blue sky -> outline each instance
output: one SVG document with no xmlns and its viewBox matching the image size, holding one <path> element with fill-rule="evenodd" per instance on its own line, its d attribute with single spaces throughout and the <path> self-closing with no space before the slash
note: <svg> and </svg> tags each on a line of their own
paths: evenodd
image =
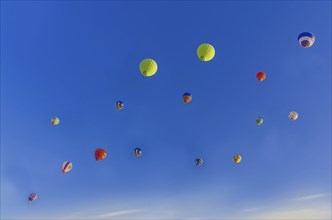
<svg viewBox="0 0 332 220">
<path fill-rule="evenodd" d="M 1 1 L 1 219 L 96 218 L 172 218 L 176 219 L 209 218 L 301 218 L 331 218 L 331 1 L 325 1 L 238 1 L 234 2 L 222 1 L 164 1 L 160 2 L 144 1 Z M 145 58 L 154 58 L 160 67 L 154 77 L 144 78 L 139 71 L 139 62 Z M 200 43 L 210 43 L 215 47 L 216 55 L 212 61 L 201 63 L 195 54 Z M 305 31 L 315 33 L 316 43 L 306 50 L 297 43 L 297 35 Z M 93 154 L 98 147 L 104 148 L 108 155 L 104 161 L 95 161 Z M 67 160 L 73 162 L 73 168 L 69 173 L 61 174 L 61 164 Z M 259 70 L 267 73 L 267 79 L 260 84 L 254 77 Z M 193 101 L 185 106 L 181 95 L 189 91 L 193 96 Z M 40 197 L 32 204 L 27 204 L 27 197 L 33 191 Z M 231 157 L 238 152 L 244 158 L 240 164 L 234 164 Z M 298 121 L 289 121 L 288 114 L 291 110 L 299 113 Z M 52 127 L 49 120 L 56 115 L 62 120 L 58 126 Z M 133 151 L 137 146 L 143 150 L 143 156 L 135 159 Z M 114 103 L 121 99 L 126 107 L 117 112 Z M 194 160 L 200 156 L 205 160 L 202 167 L 195 167 Z M 264 117 L 264 124 L 258 127 L 254 120 L 259 116 Z"/>
</svg>

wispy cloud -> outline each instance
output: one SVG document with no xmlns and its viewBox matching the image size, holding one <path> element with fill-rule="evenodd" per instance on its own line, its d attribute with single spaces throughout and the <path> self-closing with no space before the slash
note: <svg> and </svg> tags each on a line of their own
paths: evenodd
<svg viewBox="0 0 332 220">
<path fill-rule="evenodd" d="M 185 199 L 189 198 L 176 197 L 178 202 L 172 203 L 175 199 L 157 199 L 154 201 L 150 200 L 146 200 L 144 206 L 138 205 L 138 201 L 135 201 L 131 204 L 125 202 L 108 203 L 97 208 L 91 207 L 84 209 L 80 209 L 80 212 L 71 214 L 70 219 L 129 219 L 206 219 L 210 218 L 227 219 L 324 219 L 331 217 L 331 202 L 326 200 L 327 196 L 332 195 L 327 192 L 326 193 L 314 194 L 306 193 L 296 198 L 288 197 L 289 193 L 281 198 L 272 200 L 268 202 L 253 203 L 251 207 L 245 206 L 227 205 L 227 207 L 219 207 L 217 210 L 210 207 L 206 201 L 204 204 L 200 203 L 197 207 Z M 306 200 L 311 202 L 301 202 Z M 63 219 L 68 219 L 68 217 Z"/>
<path fill-rule="evenodd" d="M 92 207 L 77 212 L 73 212 L 57 219 L 102 219 L 104 218 L 109 219 L 115 217 L 119 218 L 121 216 L 128 217 L 132 217 L 134 216 L 129 216 L 132 214 L 142 212 L 144 211 L 140 209 L 126 209 L 115 211 L 104 212 L 101 210 L 109 209 L 109 207 L 100 207 L 90 208 Z"/>
<path fill-rule="evenodd" d="M 327 219 L 331 217 L 330 210 L 326 209 L 295 209 L 295 210 L 276 211 L 268 212 L 256 218 L 260 219 Z"/>
<path fill-rule="evenodd" d="M 297 201 L 303 201 L 316 199 L 324 197 L 331 195 L 327 193 L 323 193 L 321 194 L 314 194 L 300 197 L 292 199 L 292 200 Z"/>
<path fill-rule="evenodd" d="M 266 208 L 263 212 L 259 211 L 258 213 L 253 213 L 256 219 L 331 219 L 331 202 L 320 198 L 322 198 L 332 195 L 329 193 L 321 193 L 319 194 L 313 194 L 299 197 L 291 199 L 285 200 L 281 203 L 281 201 L 273 204 L 269 204 L 270 208 Z M 311 201 L 310 203 L 301 202 L 306 201 Z M 294 201 L 302 201 L 298 202 L 294 202 Z"/>
<path fill-rule="evenodd" d="M 122 216 L 134 213 L 141 212 L 144 210 L 136 209 L 131 209 L 129 210 L 123 210 L 110 212 L 102 214 L 96 216 L 96 218 L 109 218 Z"/>
</svg>

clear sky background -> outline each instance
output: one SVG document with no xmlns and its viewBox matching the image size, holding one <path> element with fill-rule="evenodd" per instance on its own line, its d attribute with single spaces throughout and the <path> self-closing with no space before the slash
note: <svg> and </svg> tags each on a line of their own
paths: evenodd
<svg viewBox="0 0 332 220">
<path fill-rule="evenodd" d="M 331 1 L 199 1 L 136 1 L 1 1 L 1 219 L 100 218 L 172 218 L 176 219 L 203 218 L 289 218 L 331 218 Z M 154 77 L 144 78 L 139 71 L 139 64 L 143 58 L 154 58 L 160 67 Z M 201 63 L 195 52 L 201 43 L 210 43 L 215 47 L 216 55 L 212 61 Z M 316 41 L 312 48 L 302 48 L 297 41 L 298 34 L 305 31 L 315 33 Z M 103 147 L 109 153 L 104 161 L 94 160 L 94 150 Z M 73 162 L 73 168 L 69 173 L 61 174 L 61 164 L 67 160 Z M 192 103 L 183 104 L 181 95 L 189 91 L 193 96 Z M 258 71 L 265 71 L 268 78 L 263 82 L 258 82 L 255 77 Z M 38 193 L 38 199 L 30 205 L 26 200 L 31 192 Z M 62 120 L 58 126 L 52 127 L 49 120 L 56 115 Z M 235 164 L 231 158 L 237 152 L 244 158 L 240 164 Z M 287 117 L 291 110 L 299 113 L 298 121 L 292 121 Z M 136 146 L 143 150 L 143 156 L 137 159 L 132 152 Z M 195 167 L 194 160 L 200 156 L 205 160 L 202 167 Z M 121 99 L 126 107 L 118 112 L 114 103 Z M 259 116 L 264 117 L 264 124 L 258 127 L 254 120 Z"/>
</svg>

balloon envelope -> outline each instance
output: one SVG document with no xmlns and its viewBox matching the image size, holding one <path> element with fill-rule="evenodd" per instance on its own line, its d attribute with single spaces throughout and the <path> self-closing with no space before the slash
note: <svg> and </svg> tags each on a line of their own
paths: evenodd
<svg viewBox="0 0 332 220">
<path fill-rule="evenodd" d="M 183 96 L 183 100 L 185 103 L 189 103 L 192 99 L 192 95 L 189 93 L 184 93 Z"/>
<path fill-rule="evenodd" d="M 142 60 L 140 64 L 140 71 L 143 76 L 148 77 L 152 76 L 156 73 L 158 69 L 158 65 L 157 64 L 153 59 L 148 58 L 143 60 Z"/>
<path fill-rule="evenodd" d="M 37 199 L 37 194 L 35 193 L 31 193 L 28 197 L 28 201 L 31 203 L 33 201 Z"/>
<path fill-rule="evenodd" d="M 258 72 L 256 75 L 256 79 L 259 81 L 264 81 L 266 78 L 266 74 L 263 72 Z"/>
<path fill-rule="evenodd" d="M 236 163 L 240 163 L 242 159 L 243 158 L 239 155 L 237 154 L 233 156 L 233 161 Z"/>
<path fill-rule="evenodd" d="M 142 155 L 142 150 L 139 148 L 135 148 L 134 153 L 136 157 L 138 157 Z"/>
<path fill-rule="evenodd" d="M 305 48 L 309 48 L 310 47 L 314 44 L 315 40 L 315 37 L 313 33 L 308 32 L 304 32 L 300 34 L 299 33 L 298 40 L 299 44 L 303 47 Z"/>
<path fill-rule="evenodd" d="M 119 110 L 123 109 L 124 105 L 122 101 L 117 101 L 115 104 L 117 109 Z"/>
<path fill-rule="evenodd" d="M 256 121 L 257 125 L 259 125 L 263 124 L 263 118 L 262 117 L 258 117 L 257 119 L 256 117 Z"/>
<path fill-rule="evenodd" d="M 100 148 L 98 148 L 95 152 L 95 159 L 97 160 L 101 160 L 105 159 L 105 158 L 107 155 L 106 151 L 104 149 Z"/>
<path fill-rule="evenodd" d="M 298 113 L 293 111 L 289 113 L 288 117 L 292 120 L 297 120 L 298 116 Z"/>
<path fill-rule="evenodd" d="M 210 44 L 206 43 L 204 43 L 200 45 L 197 50 L 197 55 L 200 60 L 205 62 L 208 61 L 212 60 L 213 59 L 215 55 L 215 51 L 214 47 Z"/>
<path fill-rule="evenodd" d="M 69 161 L 65 161 L 62 165 L 62 173 L 64 173 L 69 172 L 72 168 L 72 163 Z"/>
<path fill-rule="evenodd" d="M 199 167 L 200 166 L 203 164 L 203 159 L 201 158 L 197 158 L 199 159 L 195 159 L 195 165 Z"/>
<path fill-rule="evenodd" d="M 59 124 L 60 122 L 59 118 L 57 117 L 53 117 L 52 116 L 51 121 L 52 126 L 55 126 Z"/>
</svg>

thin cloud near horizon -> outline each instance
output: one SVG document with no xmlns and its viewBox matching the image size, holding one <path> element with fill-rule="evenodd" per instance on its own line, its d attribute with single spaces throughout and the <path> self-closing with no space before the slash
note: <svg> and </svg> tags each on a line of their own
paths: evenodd
<svg viewBox="0 0 332 220">
<path fill-rule="evenodd" d="M 329 193 L 322 193 L 318 194 L 314 194 L 300 197 L 298 197 L 291 200 L 298 201 L 303 201 L 312 200 L 320 198 L 326 197 L 332 194 Z"/>
</svg>

